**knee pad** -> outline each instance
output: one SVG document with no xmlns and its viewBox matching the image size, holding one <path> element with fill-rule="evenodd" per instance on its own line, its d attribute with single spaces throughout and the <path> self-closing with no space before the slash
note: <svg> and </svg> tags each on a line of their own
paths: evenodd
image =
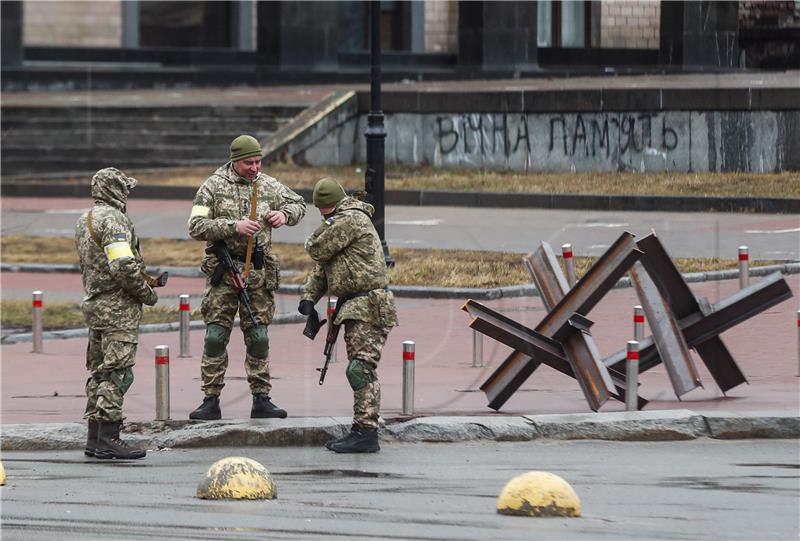
<svg viewBox="0 0 800 541">
<path fill-rule="evenodd" d="M 230 334 L 230 330 L 220 325 L 210 324 L 207 328 L 204 345 L 204 354 L 209 357 L 218 357 L 225 353 Z"/>
<path fill-rule="evenodd" d="M 121 392 L 124 395 L 131 386 L 134 380 L 134 376 L 132 367 L 128 367 L 126 368 L 110 372 L 109 379 Z"/>
<path fill-rule="evenodd" d="M 257 358 L 267 358 L 269 351 L 269 342 L 267 328 L 265 325 L 259 325 L 249 329 L 247 332 L 247 353 L 251 356 Z"/>
<path fill-rule="evenodd" d="M 373 372 L 370 365 L 359 359 L 354 359 L 349 362 L 346 371 L 346 376 L 351 387 L 356 392 L 375 380 Z"/>
</svg>

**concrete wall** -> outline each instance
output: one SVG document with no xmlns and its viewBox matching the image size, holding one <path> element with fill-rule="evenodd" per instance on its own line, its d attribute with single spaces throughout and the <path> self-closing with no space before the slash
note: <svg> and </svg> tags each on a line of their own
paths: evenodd
<svg viewBox="0 0 800 541">
<path fill-rule="evenodd" d="M 23 42 L 25 46 L 46 45 L 99 47 L 120 47 L 122 42 L 122 3 L 118 0 L 94 1 L 29 1 L 23 2 Z"/>
<path fill-rule="evenodd" d="M 386 162 L 410 165 L 427 163 L 444 167 L 469 167 L 506 170 L 553 171 L 741 171 L 764 172 L 800 169 L 800 110 L 787 111 L 656 111 L 596 112 L 560 114 L 510 113 L 425 114 L 405 113 L 387 114 Z M 363 134 L 366 129 L 366 115 L 338 124 L 324 136 L 318 132 L 311 138 L 294 141 L 292 151 L 294 161 L 316 165 L 363 163 L 367 159 Z"/>
<path fill-rule="evenodd" d="M 425 18 L 425 52 L 438 52 L 457 53 L 458 47 L 458 3 L 454 0 L 428 0 L 424 2 Z"/>
<path fill-rule="evenodd" d="M 605 0 L 600 3 L 601 13 L 601 39 L 600 46 L 606 48 L 636 48 L 659 49 L 660 4 L 659 0 Z"/>
</svg>

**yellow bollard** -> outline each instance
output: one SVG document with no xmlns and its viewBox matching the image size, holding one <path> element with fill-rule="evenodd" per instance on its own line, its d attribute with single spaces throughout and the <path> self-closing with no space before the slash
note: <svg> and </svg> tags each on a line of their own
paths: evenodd
<svg viewBox="0 0 800 541">
<path fill-rule="evenodd" d="M 497 512 L 501 514 L 522 516 L 545 517 L 577 517 L 581 516 L 580 502 L 572 487 L 562 478 L 552 473 L 540 471 L 531 471 L 514 478 L 507 483 L 499 495 L 497 503 Z"/>
<path fill-rule="evenodd" d="M 6 474 L 3 466 L 1 462 L 0 465 L 0 486 L 4 486 L 6 483 Z"/>
<path fill-rule="evenodd" d="M 228 457 L 215 462 L 208 470 L 204 479 L 197 487 L 197 497 L 203 499 L 273 499 L 277 497 L 277 487 L 268 470 L 261 464 L 251 459 L 243 457 Z"/>
</svg>

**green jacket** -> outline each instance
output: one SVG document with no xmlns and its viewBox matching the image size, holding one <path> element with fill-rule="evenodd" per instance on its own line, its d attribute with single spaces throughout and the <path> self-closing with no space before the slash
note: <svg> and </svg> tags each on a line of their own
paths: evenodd
<svg viewBox="0 0 800 541">
<path fill-rule="evenodd" d="M 84 213 L 77 222 L 75 236 L 85 295 L 82 304 L 82 311 L 88 326 L 97 329 L 120 329 L 136 332 L 142 316 L 142 304 L 154 305 L 157 300 L 157 294 L 145 281 L 141 273 L 146 268 L 139 247 L 139 241 L 132 222 L 125 212 L 130 179 L 114 168 L 106 168 L 94 175 L 91 188 L 95 204 L 91 212 L 91 232 L 89 226 L 89 213 Z"/>
<path fill-rule="evenodd" d="M 338 315 L 335 324 L 350 319 L 366 321 L 382 327 L 396 326 L 398 322 L 393 295 L 388 289 L 388 275 L 381 242 L 371 220 L 374 207 L 351 197 L 345 197 L 336 206 L 333 213 L 326 218 L 323 223 L 306 241 L 305 250 L 316 263 L 304 286 L 302 297 L 316 303 L 326 292 L 338 298 L 360 292 L 368 295 L 356 297 L 346 303 Z"/>
</svg>

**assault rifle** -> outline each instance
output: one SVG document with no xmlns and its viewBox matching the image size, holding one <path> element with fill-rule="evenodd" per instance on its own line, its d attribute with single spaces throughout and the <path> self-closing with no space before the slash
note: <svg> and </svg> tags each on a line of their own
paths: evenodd
<svg viewBox="0 0 800 541">
<path fill-rule="evenodd" d="M 345 296 L 337 298 L 336 307 L 329 320 L 324 351 L 325 360 L 322 368 L 316 368 L 320 373 L 319 385 L 323 385 L 326 374 L 328 370 L 331 359 L 341 326 L 334 323 L 342 307 L 353 296 Z"/>
<path fill-rule="evenodd" d="M 214 286 L 218 286 L 222 279 L 225 273 L 227 273 L 233 286 L 237 289 L 239 301 L 245 309 L 247 315 L 254 326 L 258 326 L 258 323 L 254 316 L 249 296 L 247 292 L 247 285 L 242 276 L 242 275 L 232 257 L 224 240 L 217 240 L 205 250 L 206 254 L 213 254 L 218 258 L 219 262 L 212 275 L 210 283 Z"/>
</svg>

